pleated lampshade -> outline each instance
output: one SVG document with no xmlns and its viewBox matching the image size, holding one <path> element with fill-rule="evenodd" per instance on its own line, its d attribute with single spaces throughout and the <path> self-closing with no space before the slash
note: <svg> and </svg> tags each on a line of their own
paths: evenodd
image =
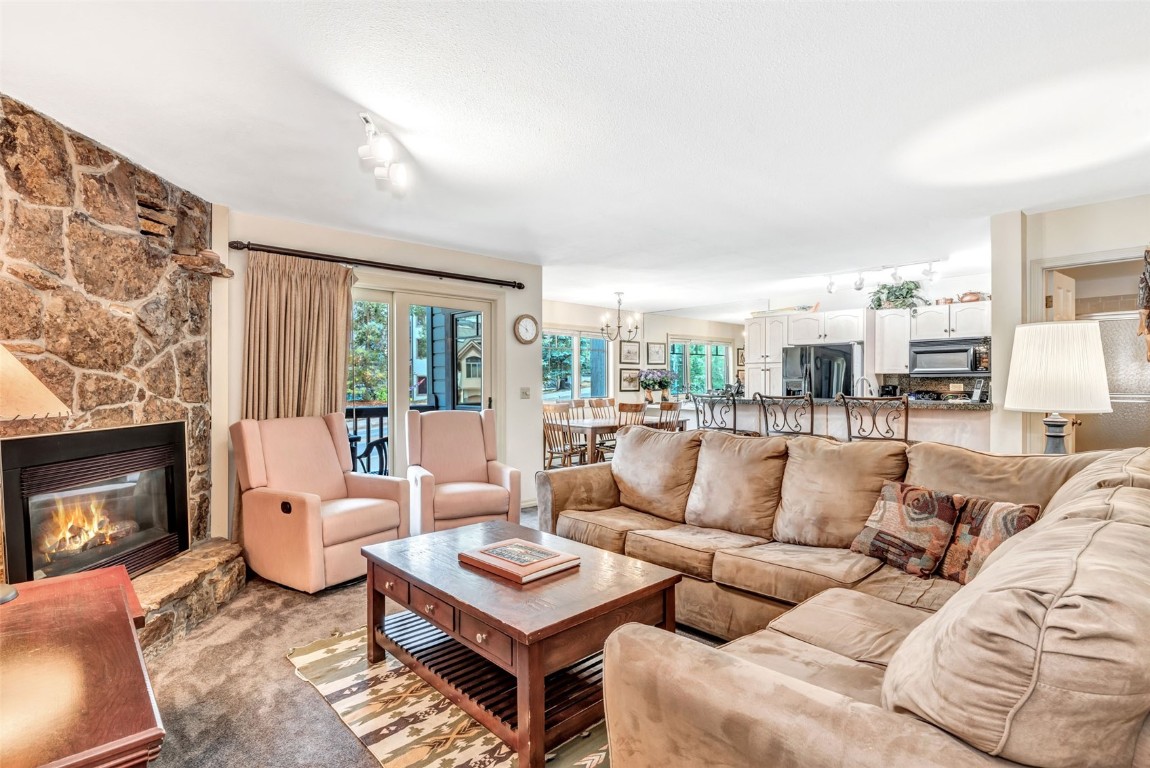
<svg viewBox="0 0 1150 768">
<path fill-rule="evenodd" d="M 1005 410 L 1031 412 L 1063 412 L 1072 414 L 1103 413 L 1112 412 L 1099 325 L 1096 321 L 1069 321 L 1026 324 L 1016 328 L 1004 406 Z"/>
</svg>

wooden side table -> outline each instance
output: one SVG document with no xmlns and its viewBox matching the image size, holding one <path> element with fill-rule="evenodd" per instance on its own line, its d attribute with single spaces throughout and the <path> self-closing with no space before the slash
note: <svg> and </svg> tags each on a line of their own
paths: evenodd
<svg viewBox="0 0 1150 768">
<path fill-rule="evenodd" d="M 159 754 L 164 733 L 136 635 L 136 628 L 143 626 L 144 616 L 124 567 L 117 567 L 18 584 L 19 597 L 0 607 L 0 764 L 6 768 L 115 766 L 121 768 L 144 766 Z"/>
</svg>

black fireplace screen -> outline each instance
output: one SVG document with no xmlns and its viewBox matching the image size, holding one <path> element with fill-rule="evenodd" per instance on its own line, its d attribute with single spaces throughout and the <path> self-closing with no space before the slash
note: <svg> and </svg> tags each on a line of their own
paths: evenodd
<svg viewBox="0 0 1150 768">
<path fill-rule="evenodd" d="M 188 547 L 186 480 L 182 424 L 163 424 L 94 433 L 68 433 L 11 441 L 0 445 L 4 469 L 5 555 L 10 581 L 36 579 L 123 563 L 132 576 L 169 559 Z"/>
</svg>

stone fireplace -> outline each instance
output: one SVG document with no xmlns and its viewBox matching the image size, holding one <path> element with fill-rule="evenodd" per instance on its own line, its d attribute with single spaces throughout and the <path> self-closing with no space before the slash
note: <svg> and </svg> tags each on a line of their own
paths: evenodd
<svg viewBox="0 0 1150 768">
<path fill-rule="evenodd" d="M 3 472 L 5 552 L 9 582 L 38 579 L 113 565 L 124 565 L 133 578 L 169 560 L 189 548 L 184 423 L 173 423 L 31 437 L 0 442 L 0 468 Z"/>
</svg>

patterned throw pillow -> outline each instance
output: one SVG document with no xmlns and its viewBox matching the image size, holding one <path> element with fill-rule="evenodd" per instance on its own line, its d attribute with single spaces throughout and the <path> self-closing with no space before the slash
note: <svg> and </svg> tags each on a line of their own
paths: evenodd
<svg viewBox="0 0 1150 768">
<path fill-rule="evenodd" d="M 954 529 L 953 539 L 946 553 L 940 575 L 947 579 L 966 585 L 980 570 L 988 556 L 1007 539 L 1033 524 L 1039 516 L 1040 508 L 1033 504 L 1021 505 L 1005 502 L 998 502 L 978 497 L 969 497 L 961 507 L 959 520 Z"/>
<path fill-rule="evenodd" d="M 893 481 L 885 481 L 878 499 L 864 528 L 851 545 L 852 550 L 884 561 L 913 575 L 926 578 L 938 567 L 950 541 L 964 499 L 960 496 Z"/>
</svg>

